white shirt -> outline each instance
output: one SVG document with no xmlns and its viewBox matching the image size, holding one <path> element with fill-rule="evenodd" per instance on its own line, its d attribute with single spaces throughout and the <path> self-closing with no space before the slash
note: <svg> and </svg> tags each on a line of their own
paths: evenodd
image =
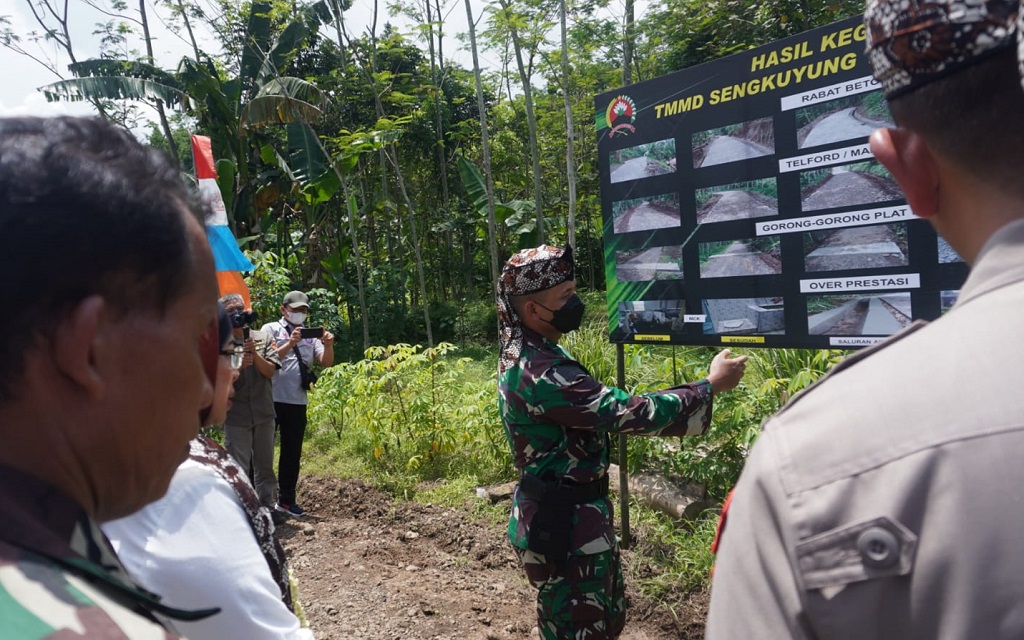
<svg viewBox="0 0 1024 640">
<path fill-rule="evenodd" d="M 301 388 L 301 379 L 296 353 L 301 354 L 304 363 L 309 367 L 319 361 L 324 352 L 324 346 L 321 340 L 314 338 L 303 339 L 282 357 L 280 357 L 281 367 L 276 370 L 272 382 L 272 391 L 274 402 L 301 405 L 308 404 L 307 392 Z M 289 341 L 291 332 L 295 328 L 282 318 L 277 321 L 266 324 L 260 330 L 268 333 L 278 349 Z"/>
<path fill-rule="evenodd" d="M 313 640 L 312 630 L 304 628 L 281 600 L 280 591 L 261 552 L 246 515 L 231 487 L 212 470 L 192 460 L 186 460 L 176 471 L 166 496 L 130 516 L 103 524 L 102 528 L 130 575 L 145 588 L 160 595 L 164 604 L 182 609 L 221 608 L 221 612 L 206 619 L 194 622 L 173 621 L 174 629 L 191 640 L 259 640 L 264 639 Z"/>
</svg>

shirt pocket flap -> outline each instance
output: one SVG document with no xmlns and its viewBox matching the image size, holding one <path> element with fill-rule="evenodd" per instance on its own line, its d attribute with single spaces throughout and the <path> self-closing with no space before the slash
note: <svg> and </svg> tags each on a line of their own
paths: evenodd
<svg viewBox="0 0 1024 640">
<path fill-rule="evenodd" d="M 907 575 L 912 571 L 917 544 L 917 536 L 900 523 L 887 517 L 881 517 L 828 531 L 803 541 L 796 546 L 797 563 L 806 589 L 821 589 L 879 578 Z"/>
</svg>

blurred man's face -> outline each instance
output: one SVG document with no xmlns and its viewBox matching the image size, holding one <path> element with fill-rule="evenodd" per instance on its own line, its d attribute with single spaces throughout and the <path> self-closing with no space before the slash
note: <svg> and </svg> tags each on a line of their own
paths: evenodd
<svg viewBox="0 0 1024 640">
<path fill-rule="evenodd" d="M 225 310 L 229 317 L 230 317 L 237 313 L 245 311 L 244 303 L 240 301 L 232 301 L 224 304 Z M 232 330 L 234 337 L 238 338 L 242 338 L 243 334 L 243 327 L 233 327 Z"/>
<path fill-rule="evenodd" d="M 184 293 L 172 302 L 163 316 L 154 310 L 127 314 L 116 323 L 121 326 L 110 332 L 117 344 L 111 344 L 112 356 L 120 370 L 119 383 L 111 385 L 109 439 L 102 444 L 103 460 L 96 462 L 105 466 L 95 470 L 100 521 L 126 515 L 163 496 L 177 467 L 187 456 L 188 442 L 197 435 L 200 425 L 199 412 L 212 403 L 213 388 L 204 370 L 200 344 L 213 326 L 213 342 L 216 346 L 216 303 L 218 294 L 213 261 L 205 235 L 198 222 L 188 216 L 188 234 L 196 260 L 193 274 L 181 274 L 190 280 Z"/>
</svg>

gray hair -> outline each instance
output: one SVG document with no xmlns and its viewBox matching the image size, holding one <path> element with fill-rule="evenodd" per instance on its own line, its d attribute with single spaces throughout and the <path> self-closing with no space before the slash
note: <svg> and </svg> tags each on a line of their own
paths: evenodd
<svg viewBox="0 0 1024 640">
<path fill-rule="evenodd" d="M 237 293 L 230 293 L 220 297 L 219 302 L 225 307 L 240 305 L 243 309 L 245 305 L 243 297 Z"/>
</svg>

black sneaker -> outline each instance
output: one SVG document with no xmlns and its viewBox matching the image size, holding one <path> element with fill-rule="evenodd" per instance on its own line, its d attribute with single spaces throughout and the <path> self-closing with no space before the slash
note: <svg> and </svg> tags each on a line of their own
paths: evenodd
<svg viewBox="0 0 1024 640">
<path fill-rule="evenodd" d="M 290 504 L 279 501 L 276 506 L 276 510 L 295 517 L 300 517 L 305 516 L 305 511 L 297 504 Z"/>
<path fill-rule="evenodd" d="M 277 510 L 276 508 L 271 510 L 271 515 L 272 521 L 276 527 L 277 526 L 281 525 L 288 521 L 288 516 L 285 512 Z"/>
</svg>

